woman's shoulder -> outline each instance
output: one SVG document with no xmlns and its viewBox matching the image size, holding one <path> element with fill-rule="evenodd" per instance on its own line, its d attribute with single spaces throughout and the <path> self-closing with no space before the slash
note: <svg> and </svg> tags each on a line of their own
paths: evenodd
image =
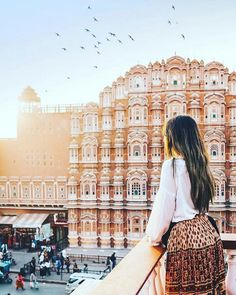
<svg viewBox="0 0 236 295">
<path fill-rule="evenodd" d="M 186 171 L 186 164 L 184 159 L 182 158 L 174 158 L 176 159 L 171 158 L 169 159 L 168 159 L 163 162 L 162 169 L 163 173 L 168 174 L 173 172 L 173 170 L 179 174 L 185 173 Z M 173 161 L 174 159 L 174 163 Z"/>
<path fill-rule="evenodd" d="M 164 160 L 163 165 L 163 166 L 168 167 L 172 166 L 173 164 L 173 160 L 175 164 L 180 165 L 185 165 L 185 160 L 182 158 L 171 158 L 169 159 Z"/>
</svg>

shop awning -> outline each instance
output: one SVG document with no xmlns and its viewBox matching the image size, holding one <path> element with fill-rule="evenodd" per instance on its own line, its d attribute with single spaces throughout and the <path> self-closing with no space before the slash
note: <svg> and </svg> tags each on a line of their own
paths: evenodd
<svg viewBox="0 0 236 295">
<path fill-rule="evenodd" d="M 12 225 L 17 218 L 19 216 L 0 216 L 0 226 L 1 224 L 4 225 Z"/>
<path fill-rule="evenodd" d="M 22 214 L 18 216 L 17 217 L 13 224 L 13 228 L 40 228 L 45 220 L 49 215 L 50 214 L 33 214 L 35 213 L 30 214 L 26 213 L 28 214 Z"/>
</svg>

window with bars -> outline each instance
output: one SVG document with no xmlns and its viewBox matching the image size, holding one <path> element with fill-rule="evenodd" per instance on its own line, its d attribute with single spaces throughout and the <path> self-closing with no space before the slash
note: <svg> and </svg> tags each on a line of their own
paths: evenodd
<svg viewBox="0 0 236 295">
<path fill-rule="evenodd" d="M 141 187 L 139 183 L 138 182 L 134 182 L 132 185 L 132 187 L 131 191 L 133 196 L 140 196 L 141 194 Z"/>
</svg>

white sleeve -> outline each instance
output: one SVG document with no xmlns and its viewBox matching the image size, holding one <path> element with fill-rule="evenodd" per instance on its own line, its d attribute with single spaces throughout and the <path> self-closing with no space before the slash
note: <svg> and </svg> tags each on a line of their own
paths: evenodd
<svg viewBox="0 0 236 295">
<path fill-rule="evenodd" d="M 176 186 L 173 174 L 172 160 L 168 160 L 163 163 L 161 172 L 160 185 L 159 190 L 155 199 L 150 217 L 148 223 L 146 231 L 149 241 L 153 244 L 161 242 L 162 237 L 168 229 L 174 214 L 175 208 Z"/>
</svg>

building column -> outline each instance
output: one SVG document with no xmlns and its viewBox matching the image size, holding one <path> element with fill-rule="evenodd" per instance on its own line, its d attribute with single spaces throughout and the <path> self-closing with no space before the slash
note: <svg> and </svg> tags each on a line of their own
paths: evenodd
<svg viewBox="0 0 236 295">
<path fill-rule="evenodd" d="M 77 228 L 78 224 L 77 215 L 76 209 L 72 208 L 73 209 L 68 209 L 68 239 L 70 247 L 78 247 L 78 235 Z"/>
</svg>

